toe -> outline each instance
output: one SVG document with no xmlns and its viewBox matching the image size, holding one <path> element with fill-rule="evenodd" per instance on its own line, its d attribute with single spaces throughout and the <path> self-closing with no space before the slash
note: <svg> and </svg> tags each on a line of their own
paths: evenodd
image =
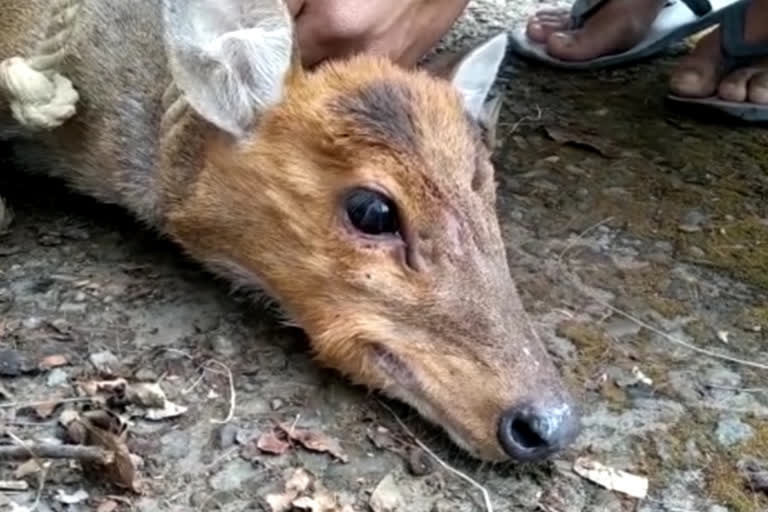
<svg viewBox="0 0 768 512">
<path fill-rule="evenodd" d="M 720 98 L 727 101 L 740 102 L 746 101 L 748 96 L 748 87 L 751 77 L 758 73 L 759 69 L 751 67 L 744 67 L 736 70 L 726 75 L 719 84 L 717 93 Z"/>
<path fill-rule="evenodd" d="M 719 68 L 721 60 L 719 46 L 719 34 L 715 31 L 702 38 L 689 56 L 685 57 L 672 73 L 670 79 L 670 88 L 673 93 L 682 96 L 697 98 L 711 96 L 717 91 L 720 72 Z"/>
<path fill-rule="evenodd" d="M 755 73 L 750 79 L 748 87 L 748 97 L 749 101 L 760 104 L 768 104 L 768 69 L 762 68 L 759 72 Z"/>
<path fill-rule="evenodd" d="M 568 13 L 558 12 L 552 12 L 547 11 L 542 13 L 538 13 L 530 19 L 527 25 L 526 34 L 530 39 L 539 43 L 545 43 L 550 36 L 554 32 L 566 29 L 569 23 Z"/>
</svg>

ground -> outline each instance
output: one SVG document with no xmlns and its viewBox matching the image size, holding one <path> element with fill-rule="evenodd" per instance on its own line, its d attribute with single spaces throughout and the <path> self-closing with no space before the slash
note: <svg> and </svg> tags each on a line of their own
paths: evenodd
<svg viewBox="0 0 768 512">
<path fill-rule="evenodd" d="M 547 463 L 527 466 L 482 464 L 466 457 L 406 407 L 385 401 L 312 364 L 301 332 L 281 327 L 270 312 L 239 296 L 118 210 L 67 193 L 60 185 L 3 172 L 1 189 L 16 213 L 15 222 L 0 239 L 0 417 L 8 442 L 54 442 L 65 434 L 57 423 L 63 410 L 79 403 L 63 401 L 55 411 L 45 401 L 76 397 L 76 382 L 119 375 L 129 382 L 159 382 L 168 399 L 188 409 L 178 416 L 150 422 L 139 411 L 125 431 L 124 446 L 141 458 L 142 494 L 116 486 L 120 478 L 83 472 L 80 464 L 58 459 L 41 474 L 18 462 L 0 464 L 0 480 L 24 480 L 29 489 L 0 494 L 0 510 L 24 510 L 38 499 L 37 510 L 241 511 L 269 510 L 264 497 L 280 492 L 295 468 L 304 468 L 343 504 L 386 511 L 386 499 L 400 498 L 403 512 L 484 511 L 482 493 L 423 454 L 392 413 L 443 459 L 486 488 L 495 511 L 765 511 L 768 495 L 757 490 L 755 472 L 768 461 L 768 350 L 768 133 L 756 127 L 731 125 L 672 111 L 663 102 L 666 78 L 675 54 L 623 70 L 586 74 L 556 72 L 509 59 L 498 84 L 506 96 L 497 154 L 499 209 L 513 273 L 526 306 L 584 408 L 584 432 L 573 447 Z M 490 0 L 474 4 L 448 40 L 448 47 L 490 35 L 531 11 L 532 3 Z M 640 500 L 602 488 L 574 474 L 574 460 L 582 456 L 650 479 L 648 497 Z M 346 461 L 293 444 L 283 455 L 269 455 L 255 448 L 257 438 L 274 430 L 277 421 L 339 442 Z M 236 400 L 232 418 L 230 414 L 230 371 Z M 278 452 L 286 446 L 273 438 Z"/>
</svg>

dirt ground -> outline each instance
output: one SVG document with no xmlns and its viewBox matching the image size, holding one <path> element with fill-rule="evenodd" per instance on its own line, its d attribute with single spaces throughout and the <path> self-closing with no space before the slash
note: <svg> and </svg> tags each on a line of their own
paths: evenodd
<svg viewBox="0 0 768 512">
<path fill-rule="evenodd" d="M 768 370 L 768 333 L 768 133 L 761 128 L 733 125 L 670 110 L 663 102 L 667 76 L 675 54 L 627 69 L 590 74 L 556 72 L 509 59 L 498 84 L 506 96 L 497 155 L 499 207 L 513 271 L 526 305 L 584 407 L 584 433 L 572 448 L 544 465 L 486 465 L 463 456 L 443 436 L 402 405 L 385 402 L 424 444 L 486 488 L 495 511 L 755 512 L 768 510 L 768 491 L 760 491 L 760 470 L 768 471 Z M 312 364 L 301 332 L 281 327 L 270 312 L 239 296 L 120 211 L 71 194 L 58 184 L 18 176 L 3 166 L 0 189 L 17 214 L 14 222 L 0 240 L 0 416 L 6 444 L 60 442 L 67 430 L 58 423 L 64 410 L 82 410 L 82 382 L 121 377 L 128 383 L 159 383 L 168 400 L 183 407 L 164 419 L 151 419 L 138 407 L 124 433 L 124 446 L 142 460 L 126 459 L 141 474 L 141 494 L 115 485 L 124 477 L 83 470 L 82 464 L 61 458 L 41 470 L 20 461 L 0 464 L 0 481 L 23 481 L 26 489 L 0 492 L 0 510 L 35 510 L 268 511 L 267 495 L 284 493 L 286 480 L 302 467 L 316 482 L 303 510 L 314 510 L 325 490 L 350 510 L 441 512 L 485 510 L 481 492 L 428 458 L 377 397 Z M 492 33 L 530 10 L 531 3 L 490 0 L 474 5 L 448 40 L 450 45 Z M 574 460 L 584 456 L 649 479 L 648 497 L 640 500 L 598 486 L 573 473 Z M 309 440 L 340 453 L 317 452 L 270 435 L 279 421 L 314 437 Z M 704 350 L 746 361 L 750 365 L 704 354 Z M 236 406 L 230 415 L 230 373 Z"/>
</svg>

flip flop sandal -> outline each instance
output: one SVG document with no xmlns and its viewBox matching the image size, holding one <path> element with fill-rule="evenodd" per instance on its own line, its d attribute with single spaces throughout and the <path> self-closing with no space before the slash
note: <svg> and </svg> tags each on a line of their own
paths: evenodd
<svg viewBox="0 0 768 512">
<path fill-rule="evenodd" d="M 573 70 L 593 70 L 627 64 L 659 54 L 672 44 L 718 23 L 725 9 L 740 0 L 670 0 L 662 9 L 643 40 L 632 48 L 621 53 L 607 55 L 584 61 L 567 61 L 548 55 L 545 44 L 532 41 L 527 37 L 525 24 L 521 24 L 512 31 L 510 41 L 511 50 L 524 58 L 542 62 L 554 67 Z M 571 8 L 569 29 L 574 30 L 583 27 L 585 22 L 611 0 L 576 0 Z"/>
<path fill-rule="evenodd" d="M 723 62 L 721 76 L 735 69 L 748 66 L 753 62 L 755 58 L 768 57 L 768 41 L 761 43 L 753 44 L 747 43 L 744 38 L 747 11 L 751 0 L 740 0 L 736 5 L 726 11 L 720 23 L 721 43 L 721 52 L 723 56 Z M 748 122 L 768 122 L 768 105 L 745 102 L 736 102 L 723 100 L 715 95 L 705 98 L 692 98 L 669 94 L 666 99 L 679 105 L 702 106 Z"/>
</svg>

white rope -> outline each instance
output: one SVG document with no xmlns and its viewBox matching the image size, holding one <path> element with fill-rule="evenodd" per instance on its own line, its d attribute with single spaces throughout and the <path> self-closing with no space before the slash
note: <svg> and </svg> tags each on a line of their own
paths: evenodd
<svg viewBox="0 0 768 512">
<path fill-rule="evenodd" d="M 67 42 L 71 35 L 75 17 L 81 5 L 81 0 L 53 0 L 51 19 L 45 39 L 41 42 L 33 55 L 27 59 L 16 56 L 0 62 L 0 90 L 9 103 L 14 118 L 23 126 L 34 129 L 52 129 L 60 126 L 76 113 L 76 107 L 79 97 L 70 80 L 54 70 L 64 57 Z"/>
</svg>

